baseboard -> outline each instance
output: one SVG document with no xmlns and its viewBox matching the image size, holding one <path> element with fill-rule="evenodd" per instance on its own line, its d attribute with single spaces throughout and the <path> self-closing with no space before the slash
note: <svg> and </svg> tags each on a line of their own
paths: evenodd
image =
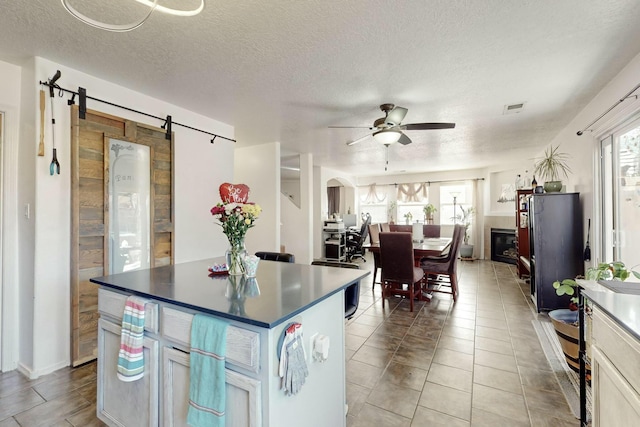
<svg viewBox="0 0 640 427">
<path fill-rule="evenodd" d="M 66 367 L 70 365 L 64 362 L 60 362 L 43 369 L 35 370 L 21 363 L 18 363 L 17 370 L 22 374 L 31 380 L 35 380 L 41 376 L 49 374 Z"/>
</svg>

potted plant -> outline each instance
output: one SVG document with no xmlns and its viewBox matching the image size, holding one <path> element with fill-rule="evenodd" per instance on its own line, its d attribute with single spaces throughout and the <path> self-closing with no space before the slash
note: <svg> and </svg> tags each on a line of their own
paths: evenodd
<svg viewBox="0 0 640 427">
<path fill-rule="evenodd" d="M 568 295 L 571 296 L 570 308 L 553 310 L 549 312 L 549 316 L 553 324 L 564 354 L 567 363 L 571 369 L 577 372 L 579 368 L 579 332 L 576 288 L 578 284 L 575 279 L 569 278 L 553 282 L 553 286 L 558 296 Z M 585 276 L 585 280 L 615 280 L 624 281 L 633 274 L 636 278 L 640 279 L 640 273 L 626 268 L 623 262 L 615 261 L 617 262 L 601 263 L 594 267 L 587 269 Z M 587 367 L 587 374 L 590 375 L 590 367 Z"/>
<path fill-rule="evenodd" d="M 562 186 L 561 175 L 568 179 L 568 174 L 572 172 L 567 163 L 569 156 L 567 153 L 559 152 L 559 146 L 554 147 L 550 146 L 545 151 L 544 156 L 537 161 L 534 166 L 534 174 L 545 180 L 544 187 L 544 192 L 557 192 L 561 190 Z"/>
<path fill-rule="evenodd" d="M 434 214 L 437 210 L 437 209 L 433 204 L 429 203 L 423 207 L 423 210 L 425 218 L 425 223 L 428 224 L 433 224 L 434 220 Z"/>
<path fill-rule="evenodd" d="M 473 258 L 473 250 L 474 246 L 469 244 L 469 229 L 472 223 L 475 214 L 475 210 L 472 206 L 466 209 L 462 206 L 460 206 L 461 214 L 454 215 L 456 222 L 462 224 L 464 227 L 464 234 L 463 243 L 460 247 L 460 258 Z"/>
<path fill-rule="evenodd" d="M 389 205 L 388 210 L 388 214 L 389 222 L 390 224 L 394 224 L 394 213 L 396 209 L 397 204 L 396 201 L 392 201 Z"/>
</svg>

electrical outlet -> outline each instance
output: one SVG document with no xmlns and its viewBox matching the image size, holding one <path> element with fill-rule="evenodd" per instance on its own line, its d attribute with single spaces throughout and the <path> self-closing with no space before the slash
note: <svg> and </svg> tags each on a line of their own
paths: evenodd
<svg viewBox="0 0 640 427">
<path fill-rule="evenodd" d="M 314 360 L 313 356 L 315 340 L 319 334 L 320 333 L 315 333 L 310 338 L 309 343 L 309 347 L 308 355 L 310 364 Z"/>
</svg>

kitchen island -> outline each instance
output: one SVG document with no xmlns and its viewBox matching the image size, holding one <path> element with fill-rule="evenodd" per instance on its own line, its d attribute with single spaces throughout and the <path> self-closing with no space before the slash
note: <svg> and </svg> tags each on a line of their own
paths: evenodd
<svg viewBox="0 0 640 427">
<path fill-rule="evenodd" d="M 370 273 L 366 271 L 275 262 L 261 261 L 255 280 L 232 276 L 209 276 L 208 267 L 224 260 L 210 259 L 117 274 L 90 279 L 100 285 L 99 296 L 98 369 L 97 416 L 106 423 L 115 426 L 186 426 L 189 390 L 190 325 L 194 314 L 200 313 L 228 320 L 226 366 L 227 426 L 345 426 L 344 289 Z M 144 341 L 145 373 L 142 379 L 130 383 L 119 381 L 116 374 L 121 322 L 125 301 L 130 294 L 148 299 L 145 309 L 145 336 Z M 309 374 L 300 392 L 292 396 L 285 396 L 278 373 L 278 340 L 291 322 L 302 323 Z M 316 334 L 330 337 L 329 357 L 322 363 L 311 360 L 311 338 Z"/>
</svg>

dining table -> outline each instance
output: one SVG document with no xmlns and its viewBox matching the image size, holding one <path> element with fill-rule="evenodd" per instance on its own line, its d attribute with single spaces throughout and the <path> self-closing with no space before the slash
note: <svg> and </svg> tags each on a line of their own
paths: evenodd
<svg viewBox="0 0 640 427">
<path fill-rule="evenodd" d="M 414 257 L 414 266 L 420 266 L 420 259 L 426 256 L 435 256 L 439 255 L 450 246 L 452 238 L 450 237 L 438 237 L 436 238 L 425 238 L 421 241 L 413 241 Z M 377 271 L 380 264 L 380 246 L 379 242 L 371 242 L 373 243 L 364 244 L 363 248 L 369 251 L 373 254 L 374 261 L 373 282 L 372 287 L 375 287 L 376 281 Z"/>
</svg>

